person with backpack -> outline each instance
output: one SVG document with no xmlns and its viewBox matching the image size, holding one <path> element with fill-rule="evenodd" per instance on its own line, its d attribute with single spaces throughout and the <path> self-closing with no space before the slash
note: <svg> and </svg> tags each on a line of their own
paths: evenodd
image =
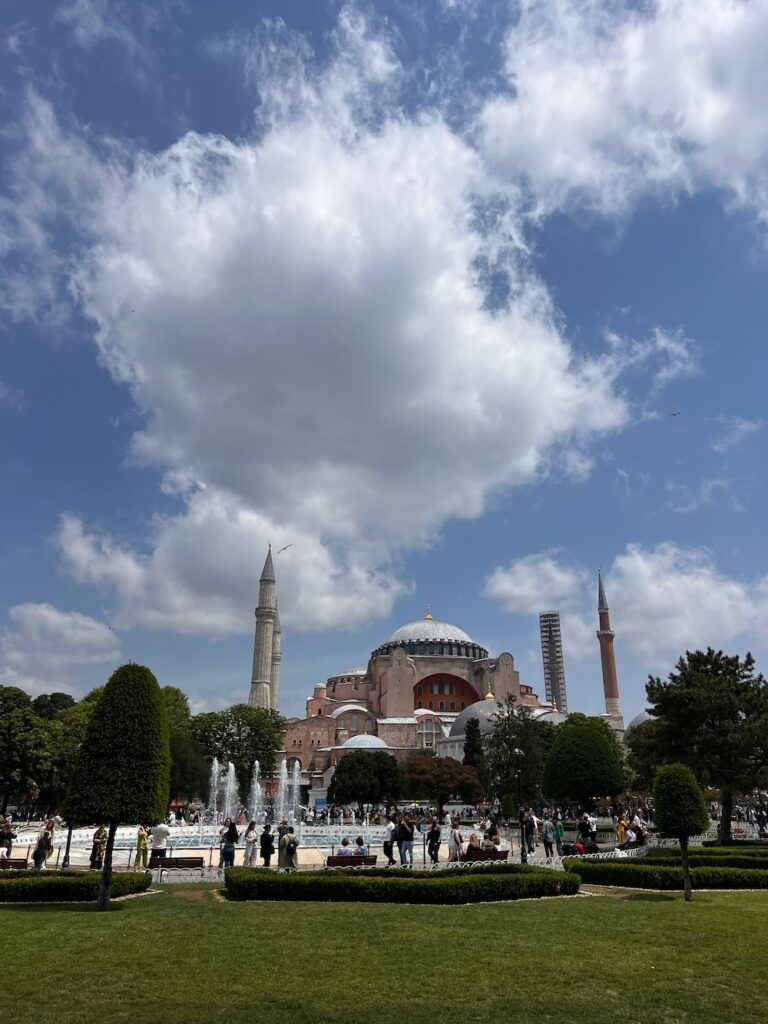
<svg viewBox="0 0 768 1024">
<path fill-rule="evenodd" d="M 259 840 L 260 846 L 260 855 L 265 867 L 270 867 L 271 859 L 275 852 L 274 839 L 269 823 L 265 823 L 264 828 Z"/>
<path fill-rule="evenodd" d="M 293 830 L 293 826 L 289 825 L 287 830 L 280 840 L 279 844 L 278 867 L 286 871 L 297 870 L 298 866 L 298 857 L 297 853 L 299 841 Z"/>
</svg>

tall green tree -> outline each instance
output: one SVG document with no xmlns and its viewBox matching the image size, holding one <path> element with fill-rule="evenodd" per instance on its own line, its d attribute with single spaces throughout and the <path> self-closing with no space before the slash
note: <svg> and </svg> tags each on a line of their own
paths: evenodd
<svg viewBox="0 0 768 1024">
<path fill-rule="evenodd" d="M 263 776 L 274 773 L 276 766 L 276 752 L 281 749 L 285 730 L 285 720 L 277 711 L 251 707 L 245 704 L 238 704 L 222 711 L 204 713 L 192 718 L 192 736 L 202 744 L 208 757 L 235 763 L 240 792 L 247 792 L 254 761 L 258 759 Z"/>
<path fill-rule="evenodd" d="M 395 801 L 401 796 L 403 781 L 399 764 L 393 756 L 381 750 L 353 750 L 340 758 L 328 789 L 328 800 L 333 803 L 345 805 L 354 803 L 358 804 L 359 816 L 363 818 L 365 805 L 375 806 L 387 801 Z"/>
<path fill-rule="evenodd" d="M 704 801 L 702 792 L 691 769 L 681 764 L 672 764 L 661 767 L 657 774 L 654 787 L 654 801 L 655 807 L 654 824 L 662 836 L 677 839 L 680 845 L 685 902 L 692 899 L 688 851 L 688 843 L 691 836 L 699 834 L 705 830 L 709 822 L 709 816 Z"/>
<path fill-rule="evenodd" d="M 748 653 L 743 659 L 710 649 L 685 653 L 666 680 L 650 676 L 646 686 L 649 710 L 656 727 L 643 733 L 647 757 L 653 757 L 657 765 L 678 762 L 688 765 L 702 785 L 720 788 L 722 796 L 721 839 L 729 842 L 734 794 L 747 792 L 753 788 L 768 764 L 768 685 L 762 674 L 756 672 L 754 658 Z M 630 745 L 635 749 L 634 741 L 630 735 Z"/>
<path fill-rule="evenodd" d="M 51 751 L 49 730 L 33 709 L 31 698 L 22 690 L 16 687 L 0 686 L 0 783 L 2 787 L 2 813 L 6 811 L 10 800 L 18 801 L 25 796 L 34 797 L 45 782 L 50 769 Z"/>
<path fill-rule="evenodd" d="M 476 769 L 451 758 L 426 756 L 417 754 L 408 758 L 405 764 L 405 791 L 407 796 L 416 799 L 428 799 L 438 807 L 438 811 L 441 816 L 444 805 L 454 796 L 467 803 L 475 804 L 482 798 L 483 792 Z"/>
<path fill-rule="evenodd" d="M 51 755 L 44 790 L 40 797 L 52 807 L 61 808 L 65 798 L 70 779 L 76 760 L 78 750 L 85 738 L 88 723 L 95 707 L 95 702 L 84 700 L 70 706 L 63 706 L 45 726 L 48 734 Z"/>
<path fill-rule="evenodd" d="M 519 770 L 524 804 L 538 803 L 542 795 L 542 780 L 546 755 L 554 739 L 554 726 L 550 723 L 535 720 L 525 705 L 518 705 L 513 696 L 509 696 L 503 704 L 499 704 L 491 733 L 484 738 L 485 762 L 491 795 L 500 798 L 510 794 L 517 801 L 517 779 Z M 515 753 L 522 750 L 522 757 Z"/>
<path fill-rule="evenodd" d="M 61 692 L 55 692 L 48 694 L 42 694 L 36 697 L 32 701 L 32 705 L 33 709 L 39 718 L 49 720 L 55 718 L 58 712 L 75 704 L 75 700 L 71 695 Z"/>
<path fill-rule="evenodd" d="M 170 793 L 172 797 L 188 800 L 203 795 L 206 789 L 208 777 L 208 763 L 204 746 L 192 735 L 192 720 L 188 700 L 185 694 L 176 687 L 167 686 L 162 689 L 167 711 L 171 760 L 170 785 Z"/>
<path fill-rule="evenodd" d="M 71 786 L 65 805 L 65 815 L 72 825 L 83 825 L 95 822 L 108 825 L 108 836 L 97 909 L 104 910 L 109 908 L 112 871 L 112 856 L 116 830 L 120 823 L 155 822 L 164 818 L 168 802 L 170 759 L 166 705 L 156 679 L 148 668 L 128 662 L 112 674 L 94 708 L 76 762 Z"/>
<path fill-rule="evenodd" d="M 600 730 L 591 725 L 577 724 L 563 724 L 559 729 L 545 762 L 543 781 L 544 792 L 548 797 L 561 801 L 571 799 L 579 801 L 583 805 L 590 806 L 595 798 L 617 795 L 624 787 L 624 779 L 622 769 L 612 746 Z"/>
</svg>

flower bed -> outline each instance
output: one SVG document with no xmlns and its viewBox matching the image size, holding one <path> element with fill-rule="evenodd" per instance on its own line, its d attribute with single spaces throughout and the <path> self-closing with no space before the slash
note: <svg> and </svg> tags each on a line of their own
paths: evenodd
<svg viewBox="0 0 768 1024">
<path fill-rule="evenodd" d="M 282 873 L 256 868 L 230 868 L 225 873 L 225 884 L 230 898 L 234 900 L 264 900 L 342 902 L 371 902 L 417 904 L 461 904 L 576 894 L 579 888 L 579 878 L 573 874 L 533 868 L 523 869 L 517 865 L 500 865 L 504 870 L 455 870 L 419 872 L 400 869 L 384 870 L 346 870 Z"/>
<path fill-rule="evenodd" d="M 72 871 L 60 872 L 14 871 L 0 876 L 0 903 L 15 902 L 90 902 L 96 900 L 101 882 L 101 873 Z M 112 898 L 147 891 L 151 882 L 151 876 L 145 872 L 113 873 L 111 891 Z"/>
</svg>

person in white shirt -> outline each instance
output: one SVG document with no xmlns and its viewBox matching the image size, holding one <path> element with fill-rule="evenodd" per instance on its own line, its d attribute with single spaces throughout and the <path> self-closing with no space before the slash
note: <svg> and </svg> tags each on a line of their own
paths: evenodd
<svg viewBox="0 0 768 1024">
<path fill-rule="evenodd" d="M 151 831 L 152 839 L 152 845 L 151 858 L 166 858 L 166 851 L 167 841 L 171 831 L 166 823 L 162 822 L 153 827 Z"/>
</svg>

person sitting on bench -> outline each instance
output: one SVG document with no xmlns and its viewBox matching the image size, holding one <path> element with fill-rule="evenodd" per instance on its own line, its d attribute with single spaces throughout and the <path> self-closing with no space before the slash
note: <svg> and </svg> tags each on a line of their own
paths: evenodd
<svg viewBox="0 0 768 1024">
<path fill-rule="evenodd" d="M 337 856 L 353 856 L 353 851 L 349 845 L 349 838 L 346 836 L 344 836 L 341 841 L 341 845 L 337 851 Z"/>
<path fill-rule="evenodd" d="M 365 845 L 364 840 L 362 836 L 358 836 L 356 839 L 356 847 L 354 851 L 354 856 L 368 856 L 368 850 Z"/>
</svg>

